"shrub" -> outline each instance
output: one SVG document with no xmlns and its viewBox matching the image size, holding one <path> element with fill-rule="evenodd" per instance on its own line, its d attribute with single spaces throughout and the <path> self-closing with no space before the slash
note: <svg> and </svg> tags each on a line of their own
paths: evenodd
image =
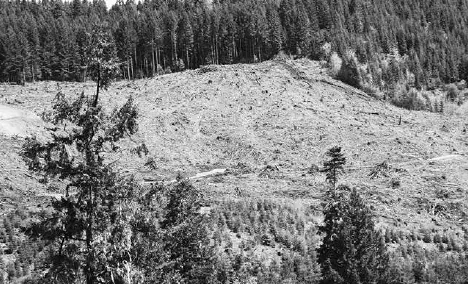
<svg viewBox="0 0 468 284">
<path fill-rule="evenodd" d="M 218 71 L 218 67 L 215 65 L 203 65 L 205 66 L 201 66 L 198 71 L 199 73 L 203 73 L 214 72 Z"/>
<path fill-rule="evenodd" d="M 359 88 L 361 87 L 361 77 L 360 72 L 358 66 L 357 59 L 353 56 L 347 56 L 343 62 L 339 71 L 337 75 L 337 79 L 345 83 L 354 87 Z"/>
<path fill-rule="evenodd" d="M 448 88 L 447 95 L 446 94 L 446 99 L 451 101 L 452 102 L 456 102 L 459 96 L 459 91 L 457 87 L 453 84 L 450 84 Z"/>
<path fill-rule="evenodd" d="M 266 233 L 261 236 L 261 244 L 266 246 L 270 246 L 274 247 L 274 239 L 270 234 L 266 234 Z"/>
<path fill-rule="evenodd" d="M 393 177 L 391 180 L 391 185 L 393 189 L 394 187 L 394 189 L 399 187 L 401 186 L 401 182 L 399 178 L 397 177 Z"/>
<path fill-rule="evenodd" d="M 312 164 L 308 169 L 308 174 L 312 174 L 313 175 L 319 172 L 320 170 L 319 166 L 315 164 Z"/>
<path fill-rule="evenodd" d="M 432 241 L 432 237 L 429 232 L 425 232 L 423 237 L 423 241 L 426 243 L 431 243 Z"/>
<path fill-rule="evenodd" d="M 442 238 L 442 242 L 446 244 L 450 243 L 449 242 L 449 239 L 447 235 L 444 234 Z"/>
<path fill-rule="evenodd" d="M 333 77 L 337 77 L 340 70 L 342 66 L 343 61 L 336 52 L 333 52 L 330 57 L 329 60 L 330 75 Z"/>
<path fill-rule="evenodd" d="M 446 250 L 445 245 L 443 243 L 439 243 L 438 247 L 440 252 L 445 252 Z"/>
<path fill-rule="evenodd" d="M 383 97 L 379 91 L 380 90 L 376 87 L 369 84 L 362 84 L 361 86 L 361 90 L 362 90 L 368 95 L 376 99 L 381 100 Z"/>
<path fill-rule="evenodd" d="M 392 100 L 392 103 L 396 106 L 410 110 L 426 110 L 430 109 L 427 105 L 424 99 L 420 93 L 414 89 L 409 90 L 409 91 L 404 88 L 397 91 Z"/>
</svg>

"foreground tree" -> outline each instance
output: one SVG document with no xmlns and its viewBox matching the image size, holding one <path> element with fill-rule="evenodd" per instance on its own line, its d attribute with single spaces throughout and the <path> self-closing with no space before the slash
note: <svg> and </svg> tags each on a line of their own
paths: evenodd
<svg viewBox="0 0 468 284">
<path fill-rule="evenodd" d="M 85 282 L 89 284 L 108 282 L 117 274 L 117 267 L 109 267 L 107 259 L 112 248 L 123 248 L 112 244 L 119 228 L 126 202 L 131 199 L 136 187 L 132 186 L 132 181 L 120 178 L 110 165 L 105 163 L 103 153 L 112 149 L 117 149 L 116 143 L 124 137 L 134 134 L 137 130 L 137 110 L 131 97 L 120 109 L 115 110 L 110 114 L 106 114 L 100 106 L 94 106 L 94 99 L 89 99 L 82 93 L 76 101 L 70 102 L 60 92 L 56 97 L 52 112 L 45 116 L 46 120 L 56 125 L 48 141 L 41 141 L 35 138 L 28 139 L 23 147 L 23 156 L 30 169 L 42 175 L 46 179 L 57 178 L 64 186 L 64 193 L 59 199 L 52 202 L 52 208 L 26 231 L 30 236 L 46 240 L 49 246 L 48 271 L 48 283 L 68 283 Z"/>
<path fill-rule="evenodd" d="M 380 233 L 374 229 L 374 223 L 372 219 L 372 212 L 366 205 L 355 189 L 351 190 L 345 186 L 336 191 L 332 191 L 331 200 L 326 204 L 324 213 L 325 217 L 324 221 L 324 225 L 319 228 L 319 232 L 324 234 L 323 242 L 318 250 L 319 262 L 322 268 L 322 283 L 327 284 L 347 283 L 351 284 L 378 283 L 385 283 L 385 272 L 388 268 L 388 264 L 389 260 L 384 241 Z"/>
</svg>

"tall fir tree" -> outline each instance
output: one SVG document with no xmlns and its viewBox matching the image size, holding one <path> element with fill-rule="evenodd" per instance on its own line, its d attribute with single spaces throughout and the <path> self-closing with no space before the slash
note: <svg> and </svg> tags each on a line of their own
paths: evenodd
<svg viewBox="0 0 468 284">
<path fill-rule="evenodd" d="M 45 116 L 47 120 L 57 126 L 50 140 L 42 141 L 35 138 L 28 139 L 23 147 L 23 156 L 32 171 L 42 174 L 45 178 L 56 178 L 65 184 L 64 194 L 59 199 L 52 202 L 52 212 L 44 215 L 27 230 L 30 237 L 42 239 L 49 244 L 48 272 L 46 276 L 50 283 L 71 283 L 84 282 L 90 284 L 110 281 L 118 267 L 109 267 L 108 254 L 116 247 L 112 245 L 120 228 L 121 209 L 136 187 L 129 185 L 129 181 L 120 178 L 111 165 L 105 162 L 102 156 L 105 148 L 116 148 L 111 146 L 121 139 L 136 132 L 137 111 L 131 97 L 121 109 L 114 111 L 111 115 L 105 114 L 101 106 L 94 104 L 95 99 L 88 99 L 83 93 L 76 101 L 68 102 L 62 93 L 58 93 L 52 112 Z M 120 249 L 123 244 L 116 245 Z"/>
<path fill-rule="evenodd" d="M 346 159 L 341 151 L 341 147 L 336 146 L 331 148 L 326 152 L 326 156 L 328 156 L 330 160 L 325 161 L 323 167 L 322 172 L 326 172 L 326 179 L 332 186 L 335 190 L 338 180 L 339 176 L 344 170 L 343 166 L 346 162 Z"/>
<path fill-rule="evenodd" d="M 354 284 L 377 283 L 387 283 L 388 278 L 386 274 L 389 260 L 383 238 L 379 232 L 375 230 L 375 226 L 373 220 L 373 214 L 355 189 L 350 189 L 346 187 L 341 187 L 338 191 L 333 193 L 325 206 L 324 213 L 324 225 L 319 228 L 319 232 L 324 235 L 323 241 L 318 250 L 318 256 L 319 262 L 322 268 L 322 284 L 334 284 L 345 283 Z"/>
</svg>

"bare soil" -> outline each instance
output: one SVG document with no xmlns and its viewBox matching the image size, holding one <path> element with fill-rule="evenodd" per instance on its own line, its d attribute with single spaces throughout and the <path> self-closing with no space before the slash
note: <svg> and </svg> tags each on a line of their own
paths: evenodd
<svg viewBox="0 0 468 284">
<path fill-rule="evenodd" d="M 347 158 L 347 168 L 341 182 L 358 188 L 373 207 L 382 226 L 397 226 L 410 229 L 419 227 L 458 230 L 468 222 L 468 116 L 459 110 L 444 114 L 403 110 L 369 96 L 358 90 L 330 78 L 318 62 L 306 60 L 272 61 L 251 65 L 216 66 L 140 80 L 116 82 L 99 100 L 109 109 L 121 105 L 130 94 L 135 97 L 140 109 L 140 130 L 134 140 L 145 142 L 151 153 L 146 157 L 118 156 L 120 169 L 126 174 L 136 174 L 142 181 L 171 180 L 179 173 L 189 177 L 214 170 L 219 174 L 192 179 L 195 184 L 206 191 L 209 198 L 276 198 L 302 206 L 315 206 L 319 212 L 325 189 L 323 173 L 309 173 L 311 165 L 321 166 L 326 150 L 335 145 L 342 146 Z M 23 86 L 0 85 L 0 104 L 39 114 L 50 106 L 57 91 L 72 95 L 84 92 L 92 97 L 94 89 L 93 82 L 81 83 L 40 82 Z M 4 134 L 0 138 L 1 194 L 13 194 L 18 197 L 44 193 L 36 178 L 28 174 L 18 155 L 23 138 Z M 388 168 L 373 178 L 369 176 L 373 168 L 384 161 L 388 162 Z M 143 165 L 152 158 L 154 171 Z"/>
</svg>

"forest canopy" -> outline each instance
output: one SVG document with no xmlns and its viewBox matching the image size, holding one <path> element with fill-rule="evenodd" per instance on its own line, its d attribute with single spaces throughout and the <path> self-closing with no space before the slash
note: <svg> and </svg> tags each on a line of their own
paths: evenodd
<svg viewBox="0 0 468 284">
<path fill-rule="evenodd" d="M 415 0 L 411 1 L 399 0 L 269 0 L 263 1 L 229 0 L 204 1 L 156 0 L 136 2 L 130 0 L 126 2 L 120 1 L 108 10 L 103 0 L 87 1 L 75 0 L 71 2 L 53 1 L 12 1 L 0 0 L 0 82 L 22 82 L 39 80 L 82 81 L 88 78 L 87 72 L 90 65 L 90 54 L 91 36 L 96 26 L 105 27 L 109 35 L 113 39 L 120 65 L 120 77 L 126 79 L 142 78 L 164 73 L 194 68 L 208 64 L 226 64 L 269 60 L 280 52 L 293 56 L 327 60 L 334 53 L 345 59 L 352 53 L 364 71 L 362 80 L 381 89 L 388 89 L 400 82 L 408 83 L 418 88 L 436 86 L 445 83 L 455 82 L 468 77 L 468 2 L 461 0 Z"/>
</svg>

